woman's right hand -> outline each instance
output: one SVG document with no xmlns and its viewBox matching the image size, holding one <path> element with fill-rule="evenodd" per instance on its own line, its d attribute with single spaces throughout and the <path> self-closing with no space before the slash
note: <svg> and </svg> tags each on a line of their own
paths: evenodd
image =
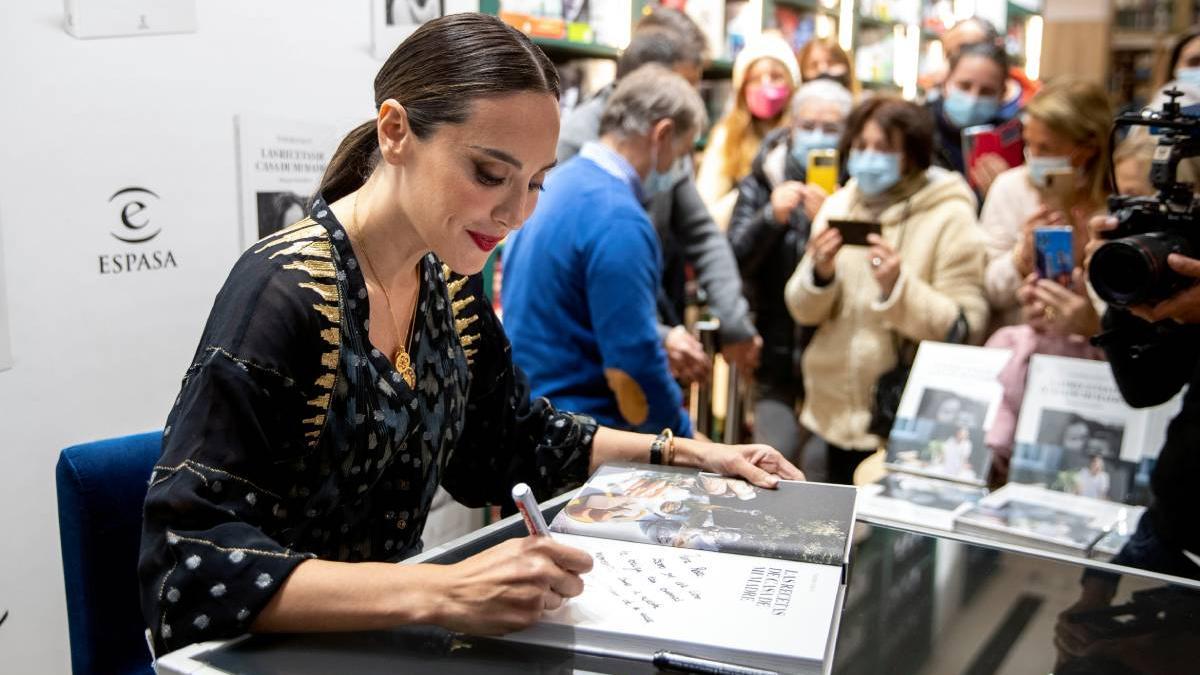
<svg viewBox="0 0 1200 675">
<path fill-rule="evenodd" d="M 804 184 L 797 181 L 788 181 L 781 184 L 772 191 L 770 199 L 773 217 L 776 223 L 785 225 L 789 222 L 791 213 L 804 202 L 805 194 Z"/>
<path fill-rule="evenodd" d="M 827 284 L 833 279 L 835 272 L 835 258 L 843 243 L 842 235 L 836 228 L 827 228 L 811 239 L 806 246 L 806 252 L 812 257 L 815 280 L 818 284 Z"/>
<path fill-rule="evenodd" d="M 435 592 L 434 623 L 452 630 L 479 635 L 500 635 L 525 628 L 537 622 L 545 609 L 556 609 L 566 599 L 581 594 L 585 585 L 580 575 L 592 569 L 592 557 L 585 552 L 558 542 L 547 536 L 528 536 L 507 541 L 445 568 L 446 573 Z"/>
<path fill-rule="evenodd" d="M 1039 227 L 1064 224 L 1064 219 L 1061 213 L 1043 205 L 1038 207 L 1023 224 L 1013 251 L 1013 262 L 1019 274 L 1023 278 L 1034 272 L 1036 255 L 1035 251 L 1034 230 Z"/>
</svg>

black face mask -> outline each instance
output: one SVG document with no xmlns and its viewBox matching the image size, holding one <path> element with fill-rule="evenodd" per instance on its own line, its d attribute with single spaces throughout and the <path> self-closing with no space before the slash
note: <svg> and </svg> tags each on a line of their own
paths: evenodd
<svg viewBox="0 0 1200 675">
<path fill-rule="evenodd" d="M 848 89 L 850 88 L 849 72 L 838 75 L 834 75 L 827 72 L 822 72 L 808 81 L 828 80 L 839 84 Z"/>
</svg>

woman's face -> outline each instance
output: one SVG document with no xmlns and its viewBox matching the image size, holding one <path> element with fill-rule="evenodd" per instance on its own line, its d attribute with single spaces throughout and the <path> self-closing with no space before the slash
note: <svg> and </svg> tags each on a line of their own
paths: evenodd
<svg viewBox="0 0 1200 675">
<path fill-rule="evenodd" d="M 546 173 L 554 164 L 559 125 L 559 102 L 550 94 L 525 92 L 475 100 L 469 117 L 461 124 L 440 126 L 423 141 L 409 131 L 385 156 L 392 169 L 388 174 L 395 207 L 409 220 L 424 244 L 457 274 L 479 273 L 495 246 L 512 231 L 520 227 L 535 208 Z"/>
<path fill-rule="evenodd" d="M 935 419 L 937 423 L 949 425 L 957 423 L 959 413 L 962 408 L 962 404 L 960 400 L 956 398 L 945 398 L 939 405 L 935 413 Z"/>
<path fill-rule="evenodd" d="M 885 153 L 901 152 L 902 146 L 898 132 L 889 136 L 876 120 L 872 119 L 865 123 L 861 132 L 855 139 L 852 145 L 852 149 L 862 151 L 873 151 Z"/>
<path fill-rule="evenodd" d="M 1200 67 L 1200 36 L 1190 40 L 1186 43 L 1180 53 L 1175 66 L 1175 76 L 1180 69 Z"/>
<path fill-rule="evenodd" d="M 822 46 L 811 49 L 807 55 L 805 61 L 801 65 L 802 80 L 808 81 L 823 75 L 835 78 L 841 78 L 847 74 L 848 68 L 845 63 L 837 59 L 831 50 Z"/>
<path fill-rule="evenodd" d="M 1046 124 L 1033 116 L 1027 115 L 1024 121 L 1023 130 L 1023 137 L 1026 150 L 1030 156 L 1036 157 L 1053 156 L 1064 156 L 1070 158 L 1072 166 L 1078 169 L 1085 167 L 1087 163 L 1095 152 L 1094 148 L 1077 144 L 1070 139 L 1055 132 Z"/>
<path fill-rule="evenodd" d="M 975 97 L 999 97 L 1003 94 L 1006 76 L 999 64 L 984 56 L 971 54 L 960 58 L 954 70 L 950 72 L 945 82 L 945 87 L 947 91 L 955 89 Z"/>
<path fill-rule="evenodd" d="M 748 70 L 743 88 L 746 98 L 749 99 L 753 90 L 764 87 L 785 87 L 790 89 L 792 85 L 789 73 L 783 64 L 772 58 L 760 58 L 752 64 Z"/>
<path fill-rule="evenodd" d="M 1078 422 L 1067 426 L 1064 430 L 1062 441 L 1063 448 L 1069 451 L 1077 452 L 1081 452 L 1086 448 L 1089 435 L 1089 429 L 1087 424 L 1082 422 Z"/>
</svg>

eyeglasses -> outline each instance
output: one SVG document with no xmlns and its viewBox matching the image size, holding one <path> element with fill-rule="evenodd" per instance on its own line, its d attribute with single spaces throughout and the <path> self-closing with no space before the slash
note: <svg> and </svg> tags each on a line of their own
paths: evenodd
<svg viewBox="0 0 1200 675">
<path fill-rule="evenodd" d="M 825 123 L 825 124 L 809 121 L 798 121 L 795 126 L 797 129 L 808 132 L 819 131 L 829 134 L 836 135 L 840 135 L 843 129 L 841 125 Z"/>
</svg>

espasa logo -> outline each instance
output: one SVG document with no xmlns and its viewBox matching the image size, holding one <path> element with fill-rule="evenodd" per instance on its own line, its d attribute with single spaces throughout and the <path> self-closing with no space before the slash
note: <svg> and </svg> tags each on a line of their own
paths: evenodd
<svg viewBox="0 0 1200 675">
<path fill-rule="evenodd" d="M 162 229 L 151 229 L 150 205 L 158 200 L 159 196 L 151 190 L 141 187 L 126 187 L 115 192 L 109 199 L 109 203 L 115 203 L 119 208 L 119 222 L 122 228 L 111 233 L 114 238 L 125 243 L 141 243 L 148 242 L 160 233 Z"/>
<path fill-rule="evenodd" d="M 168 250 L 146 250 L 141 247 L 154 239 L 163 231 L 156 221 L 153 206 L 161 200 L 158 194 L 146 187 L 130 186 L 118 190 L 111 195 L 108 201 L 116 209 L 110 235 L 118 241 L 138 248 L 98 256 L 100 274 L 104 275 L 167 269 L 178 267 L 173 251 Z"/>
</svg>

